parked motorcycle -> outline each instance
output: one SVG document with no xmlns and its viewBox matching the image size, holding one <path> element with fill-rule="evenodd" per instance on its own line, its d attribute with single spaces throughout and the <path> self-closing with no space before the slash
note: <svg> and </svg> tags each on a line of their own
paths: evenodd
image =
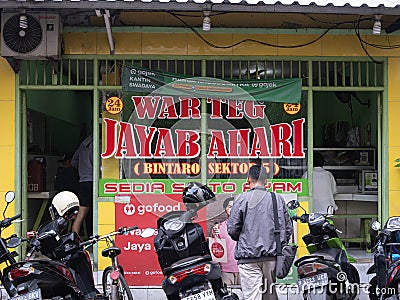
<svg viewBox="0 0 400 300">
<path fill-rule="evenodd" d="M 192 222 L 197 216 L 197 212 L 215 199 L 215 195 L 207 186 L 191 182 L 186 187 L 183 193 L 182 197 L 186 207 L 186 211 L 169 212 L 157 220 L 158 233 L 154 240 L 155 249 L 157 253 L 160 266 L 165 277 L 162 282 L 162 287 L 166 295 L 169 300 L 193 300 L 238 299 L 236 294 L 230 295 L 222 281 L 221 276 L 220 264 L 212 262 L 210 251 L 202 229 L 200 225 Z"/>
<path fill-rule="evenodd" d="M 64 191 L 55 196 L 50 209 L 53 220 L 39 228 L 35 235 L 29 242 L 31 249 L 28 253 L 25 261 L 15 263 L 5 268 L 3 272 L 2 281 L 6 289 L 12 300 L 34 300 L 56 298 L 75 299 L 92 298 L 96 298 L 96 290 L 94 284 L 90 258 L 87 252 L 83 251 L 80 237 L 75 233 L 61 235 L 67 226 L 69 220 L 75 217 L 79 209 L 79 202 L 77 198 L 73 193 Z"/>
<path fill-rule="evenodd" d="M 370 281 L 369 294 L 369 298 L 373 300 L 382 299 L 390 299 L 388 298 L 398 299 L 400 284 L 400 258 L 400 216 L 395 216 L 388 219 L 383 229 L 379 233 L 376 239 L 376 244 L 374 248 L 374 263 L 367 272 L 367 274 L 376 274 Z M 381 226 L 379 222 L 376 221 L 371 224 L 372 229 L 376 231 L 380 230 Z"/>
<path fill-rule="evenodd" d="M 292 211 L 298 208 L 302 209 L 304 213 L 300 216 L 295 215 L 291 217 L 293 220 L 308 224 L 309 234 L 302 237 L 306 245 L 309 254 L 295 261 L 295 265 L 297 268 L 299 289 L 303 292 L 304 298 L 315 299 L 353 299 L 358 295 L 360 279 L 357 269 L 350 263 L 355 262 L 354 258 L 350 257 L 347 252 L 345 247 L 339 238 L 338 234 L 339 230 L 335 228 L 332 220 L 328 219 L 329 215 L 333 214 L 333 207 L 329 207 L 326 215 L 317 213 L 313 213 L 309 214 L 302 208 L 297 200 L 293 200 L 288 203 L 288 209 Z"/>
<path fill-rule="evenodd" d="M 10 218 L 6 218 L 5 215 L 7 209 L 10 203 L 14 201 L 15 197 L 15 193 L 11 191 L 8 191 L 5 196 L 6 206 L 3 212 L 4 219 L 0 222 L 0 264 L 4 263 L 8 265 L 16 263 L 15 257 L 18 255 L 16 251 L 9 251 L 8 247 L 9 248 L 15 248 L 21 243 L 21 239 L 19 239 L 16 235 L 12 235 L 12 236 L 8 238 L 4 238 L 2 235 L 4 229 L 10 226 L 10 225 L 21 217 L 21 214 L 18 214 Z M 8 282 L 2 281 L 3 287 L 10 289 L 12 288 Z M 1 278 L 1 271 L 0 276 Z"/>
</svg>

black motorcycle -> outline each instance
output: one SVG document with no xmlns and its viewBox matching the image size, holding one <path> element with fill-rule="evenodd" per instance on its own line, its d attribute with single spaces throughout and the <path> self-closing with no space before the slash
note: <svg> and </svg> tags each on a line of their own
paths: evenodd
<svg viewBox="0 0 400 300">
<path fill-rule="evenodd" d="M 81 245 L 81 240 L 77 234 L 73 233 L 63 235 L 61 234 L 66 227 L 69 219 L 64 216 L 61 216 L 48 223 L 41 226 L 34 237 L 29 242 L 31 249 L 28 253 L 25 261 L 13 264 L 5 268 L 3 272 L 2 281 L 6 289 L 12 300 L 33 300 L 57 298 L 73 299 L 94 298 L 97 296 L 91 266 L 90 258 Z"/>
<path fill-rule="evenodd" d="M 399 215 L 388 219 L 383 229 L 379 233 L 376 239 L 376 244 L 374 248 L 374 263 L 367 272 L 367 274 L 376 274 L 370 281 L 369 292 L 369 297 L 371 300 L 386 299 L 398 299 L 400 284 L 400 219 Z M 380 230 L 380 223 L 376 221 L 372 223 L 372 229 L 376 231 Z"/>
<path fill-rule="evenodd" d="M 187 211 L 182 211 L 170 212 L 159 218 L 157 222 L 158 233 L 154 241 L 155 248 L 157 253 L 160 266 L 165 277 L 162 282 L 162 287 L 166 295 L 169 300 L 189 300 L 193 299 L 200 300 L 233 299 L 238 299 L 235 294 L 230 295 L 222 281 L 221 276 L 220 264 L 212 262 L 210 251 L 201 226 L 192 221 L 197 217 L 197 212 L 204 207 L 216 197 L 209 188 L 200 184 L 194 183 L 189 183 L 183 194 L 183 198 Z"/>
<path fill-rule="evenodd" d="M 298 284 L 300 289 L 303 293 L 304 298 L 311 299 L 354 299 L 359 293 L 359 286 L 360 280 L 358 271 L 350 262 L 355 262 L 354 258 L 349 256 L 345 247 L 341 241 L 338 235 L 339 230 L 335 228 L 333 221 L 326 217 L 333 213 L 333 207 L 328 208 L 328 213 L 325 215 L 317 213 L 313 213 L 309 214 L 302 208 L 297 200 L 293 200 L 288 203 L 288 209 L 292 211 L 300 207 L 305 212 L 300 216 L 292 216 L 293 220 L 308 224 L 309 234 L 301 237 L 306 245 L 309 255 L 299 258 L 295 263 L 298 274 Z"/>
<path fill-rule="evenodd" d="M 4 219 L 0 222 L 0 264 L 5 263 L 6 265 L 15 264 L 16 262 L 15 257 L 19 255 L 14 251 L 10 252 L 8 248 L 14 248 L 20 245 L 21 241 L 22 240 L 15 235 L 10 236 L 12 237 L 6 238 L 2 237 L 2 230 L 8 227 L 15 221 L 21 217 L 21 214 L 18 214 L 10 218 L 6 218 L 5 215 L 7 209 L 10 203 L 14 201 L 15 197 L 14 192 L 10 191 L 5 194 L 6 207 L 3 212 Z M 3 286 L 7 289 L 12 289 L 12 286 L 6 281 L 2 281 Z M 0 276 L 1 278 L 1 271 Z"/>
</svg>

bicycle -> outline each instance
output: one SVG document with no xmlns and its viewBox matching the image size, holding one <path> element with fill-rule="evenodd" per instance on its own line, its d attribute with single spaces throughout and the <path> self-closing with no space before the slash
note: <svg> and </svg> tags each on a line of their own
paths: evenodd
<svg viewBox="0 0 400 300">
<path fill-rule="evenodd" d="M 107 248 L 102 251 L 102 256 L 107 257 L 111 259 L 112 265 L 105 268 L 102 278 L 103 295 L 111 300 L 121 300 L 125 299 L 129 300 L 133 300 L 133 297 L 129 287 L 124 277 L 124 272 L 122 266 L 118 264 L 118 257 L 121 253 L 121 249 L 115 246 L 115 242 L 112 237 L 116 235 L 121 235 L 138 228 L 137 225 L 129 228 L 125 227 L 121 227 L 115 231 L 102 236 L 97 235 L 92 237 L 87 241 L 80 244 L 85 250 L 95 244 L 101 240 L 105 240 L 107 244 Z"/>
</svg>

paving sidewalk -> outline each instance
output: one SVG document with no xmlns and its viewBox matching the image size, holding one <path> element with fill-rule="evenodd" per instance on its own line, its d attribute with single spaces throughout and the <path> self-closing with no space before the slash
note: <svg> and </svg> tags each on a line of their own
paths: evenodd
<svg viewBox="0 0 400 300">
<path fill-rule="evenodd" d="M 365 287 L 371 278 L 371 275 L 366 275 L 368 268 L 373 264 L 373 254 L 367 253 L 363 250 L 354 250 L 352 249 L 348 251 L 350 255 L 354 257 L 357 261 L 354 265 L 357 269 L 360 275 L 360 281 Z M 166 299 L 165 295 L 160 287 L 144 287 L 136 288 L 132 287 L 131 289 L 135 300 L 162 300 Z M 303 297 L 301 293 L 295 292 L 296 289 L 290 287 L 282 286 L 279 289 L 279 300 L 303 300 Z M 368 295 L 365 291 L 365 289 L 361 289 L 361 293 L 358 298 L 360 300 L 367 300 L 369 299 Z M 239 296 L 241 300 L 245 300 L 240 289 L 236 288 L 232 288 L 231 291 L 235 292 Z"/>
<path fill-rule="evenodd" d="M 369 254 L 362 250 L 349 250 L 349 254 L 354 257 L 358 261 L 354 265 L 357 269 L 359 271 L 361 284 L 368 284 L 369 280 L 371 279 L 371 275 L 366 274 L 368 269 L 373 262 L 373 254 Z M 133 293 L 134 300 L 166 300 L 165 295 L 161 287 L 155 286 L 141 287 L 131 287 L 132 295 Z M 279 300 L 303 300 L 302 294 L 297 292 L 292 287 L 288 287 L 283 285 L 279 289 Z M 96 272 L 94 275 L 97 285 L 98 290 L 101 291 L 101 278 L 102 272 Z M 240 289 L 238 287 L 230 288 L 231 291 L 236 293 L 241 300 L 245 300 Z M 358 300 L 368 300 L 369 298 L 367 293 L 363 292 L 361 288 L 362 292 L 359 296 Z M 4 289 L 1 289 L 2 292 L 1 299 L 7 299 L 9 298 L 7 294 Z"/>
</svg>

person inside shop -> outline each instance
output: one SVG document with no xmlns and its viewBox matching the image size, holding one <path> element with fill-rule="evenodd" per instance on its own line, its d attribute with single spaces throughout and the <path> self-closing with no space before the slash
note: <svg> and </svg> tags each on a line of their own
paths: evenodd
<svg viewBox="0 0 400 300">
<path fill-rule="evenodd" d="M 331 172 L 328 171 L 323 168 L 324 164 L 324 157 L 320 152 L 314 151 L 313 158 L 313 200 L 314 212 L 317 213 L 326 214 L 329 206 L 333 206 L 336 212 L 338 210 L 338 206 L 336 204 L 334 200 L 334 196 L 337 192 L 337 188 L 335 179 Z M 302 178 L 307 178 L 307 172 L 305 172 Z"/>
<path fill-rule="evenodd" d="M 84 139 L 74 154 L 71 161 L 72 166 L 78 169 L 79 177 L 79 201 L 80 203 L 79 212 L 72 226 L 72 230 L 80 235 L 81 227 L 86 218 L 87 233 L 88 235 L 92 235 L 92 216 L 91 209 L 93 201 L 93 134 L 91 134 L 86 138 Z"/>
<path fill-rule="evenodd" d="M 54 187 L 57 192 L 65 191 L 69 191 L 74 193 L 74 194 L 78 195 L 79 191 L 79 175 L 77 169 L 72 166 L 71 161 L 72 157 L 72 153 L 66 153 L 59 161 L 60 165 L 57 170 L 55 178 Z"/>
<path fill-rule="evenodd" d="M 236 245 L 236 241 L 232 240 L 227 231 L 227 225 L 228 219 L 227 219 L 221 223 L 215 224 L 212 229 L 212 237 L 218 237 L 226 241 L 227 261 L 226 263 L 219 262 L 221 268 L 222 274 L 222 281 L 228 285 L 240 285 L 239 271 L 236 259 L 235 260 L 234 253 Z M 223 207 L 228 218 L 229 217 L 234 200 L 234 197 L 229 197 L 224 200 Z"/>
<path fill-rule="evenodd" d="M 275 287 L 276 278 L 275 274 L 276 256 L 276 243 L 274 237 L 275 226 L 272 193 L 268 192 L 265 186 L 268 174 L 264 166 L 258 165 L 254 165 L 250 167 L 247 178 L 250 190 L 239 195 L 234 201 L 227 224 L 228 233 L 232 239 L 237 241 L 235 253 L 235 257 L 238 261 L 238 265 L 242 290 L 245 300 L 255 300 L 278 299 Z M 293 229 L 292 222 L 288 213 L 284 199 L 278 194 L 276 194 L 277 210 L 281 234 L 281 241 L 287 243 L 291 237 Z"/>
</svg>

